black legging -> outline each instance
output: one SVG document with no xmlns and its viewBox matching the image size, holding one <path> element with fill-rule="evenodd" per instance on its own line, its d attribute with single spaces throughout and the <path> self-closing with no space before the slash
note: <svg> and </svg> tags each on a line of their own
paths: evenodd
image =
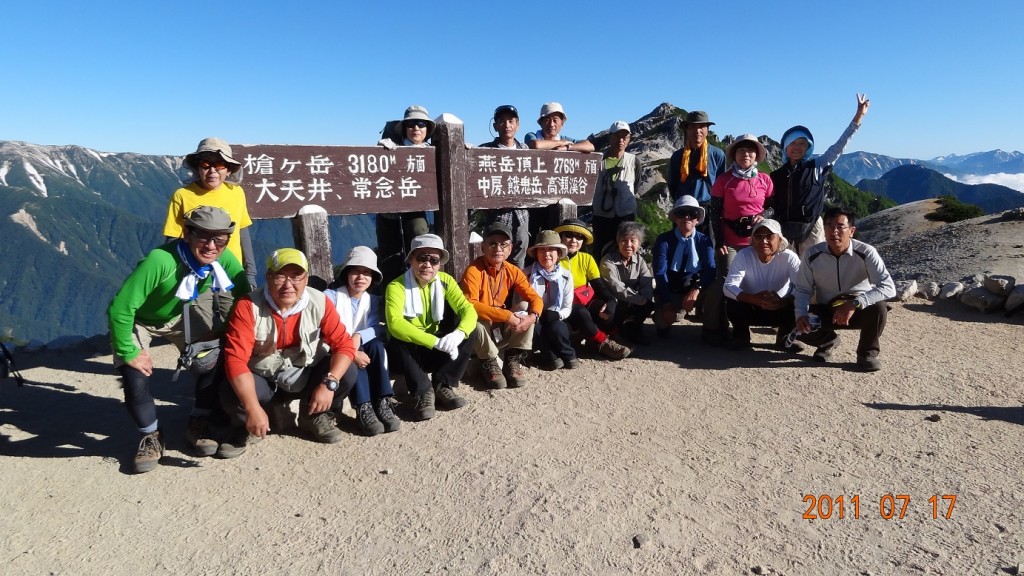
<svg viewBox="0 0 1024 576">
<path fill-rule="evenodd" d="M 122 377 L 126 408 L 139 430 L 144 429 L 157 422 L 155 402 L 149 390 L 148 382 L 149 378 L 138 370 L 124 363 L 117 368 Z M 195 383 L 195 409 L 202 411 L 210 411 L 214 409 L 218 402 L 217 380 L 216 375 L 219 370 L 215 370 L 198 377 L 192 376 Z"/>
</svg>

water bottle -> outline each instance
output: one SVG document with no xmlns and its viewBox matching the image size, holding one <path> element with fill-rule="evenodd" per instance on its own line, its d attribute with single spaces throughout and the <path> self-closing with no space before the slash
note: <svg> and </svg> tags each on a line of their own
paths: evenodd
<svg viewBox="0 0 1024 576">
<path fill-rule="evenodd" d="M 809 333 L 817 331 L 821 326 L 821 319 L 815 314 L 808 314 L 808 323 L 811 329 Z M 785 340 L 785 347 L 788 348 L 792 346 L 798 337 L 802 333 L 796 326 L 787 336 Z"/>
</svg>

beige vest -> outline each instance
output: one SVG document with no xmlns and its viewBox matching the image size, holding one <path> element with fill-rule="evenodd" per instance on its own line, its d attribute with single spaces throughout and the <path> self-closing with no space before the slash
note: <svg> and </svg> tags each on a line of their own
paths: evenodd
<svg viewBox="0 0 1024 576">
<path fill-rule="evenodd" d="M 281 350 L 277 348 L 278 336 L 276 323 L 273 318 L 274 310 L 267 301 L 264 290 L 255 291 L 251 294 L 255 323 L 255 341 L 252 356 L 248 364 L 251 371 L 273 382 L 286 391 L 295 392 L 302 390 L 308 377 L 308 368 L 329 354 L 330 348 L 323 342 L 320 332 L 320 325 L 326 311 L 325 296 L 321 291 L 306 287 L 306 291 L 309 301 L 307 307 L 300 313 L 299 328 L 299 342 L 297 346 Z"/>
</svg>

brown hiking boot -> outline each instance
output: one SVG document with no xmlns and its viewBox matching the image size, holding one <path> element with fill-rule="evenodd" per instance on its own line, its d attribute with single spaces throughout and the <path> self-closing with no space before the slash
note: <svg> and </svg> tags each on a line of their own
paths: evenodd
<svg viewBox="0 0 1024 576">
<path fill-rule="evenodd" d="M 611 339 L 608 339 L 599 344 L 598 351 L 601 355 L 614 360 L 618 360 L 626 358 L 631 354 L 632 350 L 628 347 L 618 343 Z"/>
<path fill-rule="evenodd" d="M 159 430 L 143 435 L 140 441 L 136 455 L 134 459 L 134 473 L 142 473 L 150 471 L 156 468 L 160 459 L 164 454 L 165 447 Z"/>
<path fill-rule="evenodd" d="M 487 359 L 481 361 L 482 374 L 484 383 L 492 388 L 501 389 L 506 388 L 507 384 L 506 378 L 504 374 L 497 358 Z"/>
<path fill-rule="evenodd" d="M 515 388 L 527 385 L 527 369 L 522 364 L 529 352 L 525 350 L 515 349 L 510 349 L 506 354 L 506 358 L 503 373 L 507 381 L 509 387 Z"/>
<path fill-rule="evenodd" d="M 185 438 L 187 443 L 193 450 L 197 456 L 211 456 L 215 454 L 218 448 L 218 443 L 210 436 L 207 419 L 203 417 L 192 416 L 189 419 L 185 432 Z"/>
<path fill-rule="evenodd" d="M 308 434 L 316 441 L 322 443 L 335 443 L 340 442 L 343 438 L 343 434 L 337 426 L 335 416 L 332 412 L 328 411 L 313 416 L 309 416 L 304 414 L 299 416 L 298 421 L 299 428 Z"/>
</svg>

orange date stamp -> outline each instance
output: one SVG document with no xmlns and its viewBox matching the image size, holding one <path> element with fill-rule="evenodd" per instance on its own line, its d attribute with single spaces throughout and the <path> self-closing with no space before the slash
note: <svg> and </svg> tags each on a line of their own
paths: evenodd
<svg viewBox="0 0 1024 576">
<path fill-rule="evenodd" d="M 864 499 L 859 495 L 850 495 L 806 494 L 802 500 L 807 506 L 802 516 L 804 520 L 857 519 L 864 517 L 873 517 L 876 508 L 873 500 Z M 885 520 L 904 519 L 911 509 L 911 496 L 907 494 L 899 494 L 887 493 L 878 498 L 877 505 L 878 517 Z M 933 494 L 927 500 L 930 506 L 930 512 L 933 519 L 951 519 L 957 499 L 957 494 Z"/>
</svg>

